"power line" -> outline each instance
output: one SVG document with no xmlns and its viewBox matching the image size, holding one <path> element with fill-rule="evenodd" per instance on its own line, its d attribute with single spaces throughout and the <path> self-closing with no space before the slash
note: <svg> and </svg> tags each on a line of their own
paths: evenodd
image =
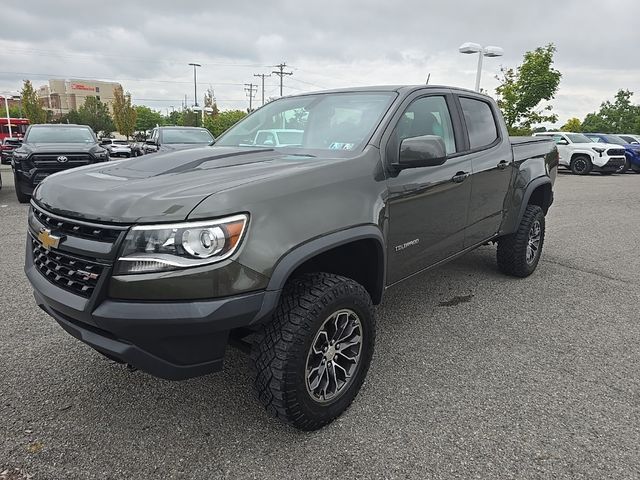
<svg viewBox="0 0 640 480">
<path fill-rule="evenodd" d="M 280 78 L 280 95 L 282 98 L 283 92 L 283 77 L 286 75 L 293 75 L 293 72 L 285 72 L 284 70 L 286 66 L 287 66 L 285 62 L 280 63 L 274 67 L 280 69 L 276 71 L 272 71 L 272 73 L 278 75 Z"/>
<path fill-rule="evenodd" d="M 247 94 L 249 98 L 249 113 L 253 110 L 252 105 L 252 101 L 255 95 L 257 90 L 257 86 L 252 83 L 247 83 L 249 84 L 244 84 L 246 88 L 244 89 Z"/>
<path fill-rule="evenodd" d="M 271 77 L 271 74 L 254 74 L 254 77 L 260 77 L 261 79 L 261 97 L 262 95 L 261 102 L 262 106 L 264 106 L 265 100 L 265 85 L 264 81 L 266 77 Z"/>
</svg>

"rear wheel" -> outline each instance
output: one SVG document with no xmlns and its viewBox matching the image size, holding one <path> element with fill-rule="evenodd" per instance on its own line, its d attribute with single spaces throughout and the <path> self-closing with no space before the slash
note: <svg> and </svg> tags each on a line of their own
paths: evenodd
<svg viewBox="0 0 640 480">
<path fill-rule="evenodd" d="M 375 323 L 371 301 L 367 292 L 359 283 L 347 278 L 327 273 L 304 274 L 288 283 L 272 321 L 264 327 L 253 346 L 251 358 L 255 374 L 255 388 L 259 398 L 270 414 L 303 430 L 316 430 L 331 422 L 347 409 L 357 394 L 366 376 L 374 349 Z"/>
<path fill-rule="evenodd" d="M 582 155 L 577 156 L 573 157 L 570 163 L 570 168 L 572 172 L 577 175 L 587 175 L 591 172 L 592 168 L 592 163 L 590 158 L 586 156 Z"/>
<path fill-rule="evenodd" d="M 535 271 L 540 258 L 543 246 L 545 233 L 545 218 L 543 210 L 538 205 L 528 205 L 516 232 L 499 238 L 497 250 L 497 261 L 499 269 L 506 274 L 519 277 L 527 277 Z"/>
</svg>

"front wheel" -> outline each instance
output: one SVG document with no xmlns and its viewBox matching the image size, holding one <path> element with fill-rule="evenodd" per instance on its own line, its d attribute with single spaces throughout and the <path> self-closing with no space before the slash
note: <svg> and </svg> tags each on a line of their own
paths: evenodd
<svg viewBox="0 0 640 480">
<path fill-rule="evenodd" d="M 255 388 L 259 398 L 270 414 L 302 430 L 316 430 L 330 423 L 349 407 L 364 381 L 373 353 L 375 338 L 375 323 L 371 301 L 368 293 L 360 284 L 348 278 L 326 273 L 315 273 L 300 276 L 288 283 L 272 320 L 263 328 L 254 344 L 251 356 L 255 375 Z"/>
<path fill-rule="evenodd" d="M 30 199 L 30 195 L 24 194 L 21 190 L 20 185 L 16 174 L 14 172 L 14 181 L 15 191 L 18 202 L 24 204 L 29 203 Z"/>
<path fill-rule="evenodd" d="M 591 171 L 593 166 L 590 158 L 586 156 L 582 155 L 578 155 L 573 158 L 570 163 L 570 168 L 572 172 L 577 175 L 588 175 Z"/>
<path fill-rule="evenodd" d="M 623 174 L 627 172 L 631 167 L 630 163 L 628 159 L 625 159 L 625 163 L 624 164 L 617 172 Z"/>
<path fill-rule="evenodd" d="M 527 277 L 535 271 L 541 255 L 545 234 L 545 218 L 543 210 L 538 205 L 528 205 L 526 209 L 516 232 L 499 238 L 497 249 L 497 261 L 499 269 L 506 274 L 519 277 Z"/>
</svg>

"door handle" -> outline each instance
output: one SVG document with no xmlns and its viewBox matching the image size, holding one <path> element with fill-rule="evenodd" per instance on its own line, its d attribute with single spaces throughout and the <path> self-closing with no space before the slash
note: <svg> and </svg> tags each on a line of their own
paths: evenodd
<svg viewBox="0 0 640 480">
<path fill-rule="evenodd" d="M 498 169 L 503 170 L 508 166 L 509 162 L 508 162 L 505 160 L 501 160 L 497 165 Z"/>
<path fill-rule="evenodd" d="M 462 183 L 469 175 L 469 173 L 467 172 L 459 171 L 461 172 L 457 172 L 452 178 L 452 181 L 455 183 Z"/>
</svg>

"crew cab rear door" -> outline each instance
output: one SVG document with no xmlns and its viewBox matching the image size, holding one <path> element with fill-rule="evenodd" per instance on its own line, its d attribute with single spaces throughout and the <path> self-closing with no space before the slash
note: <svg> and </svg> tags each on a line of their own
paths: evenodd
<svg viewBox="0 0 640 480">
<path fill-rule="evenodd" d="M 465 247 L 473 246 L 485 241 L 498 232 L 507 208 L 507 198 L 514 173 L 512 148 L 504 126 L 494 103 L 483 96 L 468 94 L 455 94 L 459 108 L 464 130 L 464 150 L 471 163 L 471 197 L 468 214 L 467 228 L 465 234 Z"/>
<path fill-rule="evenodd" d="M 461 125 L 454 100 L 449 90 L 428 88 L 414 92 L 402 103 L 383 138 L 383 153 L 388 172 L 387 181 L 388 189 L 387 284 L 392 284 L 460 252 L 463 247 L 471 187 L 467 177 L 471 170 L 471 162 L 466 156 L 458 154 L 461 146 Z M 402 140 L 424 135 L 436 135 L 442 138 L 446 147 L 447 157 L 442 165 L 400 169 L 392 166 L 397 161 Z"/>
</svg>

